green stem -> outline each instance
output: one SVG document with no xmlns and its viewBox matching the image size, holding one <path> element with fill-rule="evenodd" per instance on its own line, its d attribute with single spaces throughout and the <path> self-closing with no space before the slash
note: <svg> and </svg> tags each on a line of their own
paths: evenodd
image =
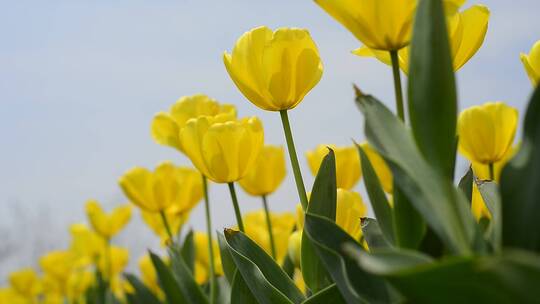
<svg viewBox="0 0 540 304">
<path fill-rule="evenodd" d="M 396 107 L 399 118 L 403 121 L 405 121 L 402 89 L 400 72 L 399 65 L 398 50 L 390 51 L 390 54 L 392 65 L 394 84 L 395 93 L 396 101 Z"/>
<path fill-rule="evenodd" d="M 166 230 L 166 232 L 170 240 L 172 246 L 175 242 L 174 241 L 172 232 L 169 224 L 165 214 L 164 210 L 161 210 L 160 213 L 161 218 L 163 223 Z"/>
<path fill-rule="evenodd" d="M 106 254 L 106 268 L 107 266 L 106 273 L 106 278 L 107 283 L 109 286 L 109 288 L 111 288 L 110 283 L 111 285 L 112 275 L 112 264 L 111 245 L 111 239 L 109 238 L 105 238 L 106 242 L 106 251 L 105 256 Z"/>
<path fill-rule="evenodd" d="M 208 187 L 207 178 L 203 175 L 203 185 L 205 206 L 206 224 L 207 228 L 208 240 L 208 247 L 210 258 L 209 257 L 210 263 L 210 303 L 215 303 L 217 299 L 216 296 L 216 283 L 217 285 L 215 274 L 215 267 L 213 246 L 212 233 L 212 224 L 211 219 L 209 202 Z"/>
<path fill-rule="evenodd" d="M 276 259 L 276 251 L 275 244 L 272 231 L 272 226 L 271 222 L 270 213 L 267 202 L 267 198 L 266 195 L 262 195 L 263 206 L 264 208 L 267 225 L 269 236 L 270 243 L 271 247 L 271 253 L 273 258 Z"/>
<path fill-rule="evenodd" d="M 493 163 L 489 163 L 488 165 L 489 171 L 490 180 L 493 181 L 494 179 L 494 165 Z"/>
<path fill-rule="evenodd" d="M 241 232 L 245 232 L 242 217 L 238 203 L 238 202 L 235 189 L 234 184 L 233 182 L 229 182 L 228 185 L 233 205 L 235 212 L 237 222 L 239 229 Z"/>
<path fill-rule="evenodd" d="M 295 179 L 297 189 L 302 206 L 304 210 L 307 210 L 308 201 L 304 184 L 302 176 L 300 169 L 296 151 L 294 143 L 291 129 L 288 116 L 287 110 L 280 110 L 280 114 L 282 122 L 287 144 L 292 167 Z"/>
</svg>

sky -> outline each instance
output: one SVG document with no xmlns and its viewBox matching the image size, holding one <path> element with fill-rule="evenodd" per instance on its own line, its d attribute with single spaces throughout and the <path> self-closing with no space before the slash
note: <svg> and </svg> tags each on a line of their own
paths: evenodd
<svg viewBox="0 0 540 304">
<path fill-rule="evenodd" d="M 393 92 L 390 68 L 373 59 L 356 57 L 349 52 L 360 46 L 360 42 L 310 0 L 229 0 L 170 0 L 14 1 L 0 0 L 0 189 L 0 284 L 8 272 L 23 266 L 35 266 L 37 258 L 47 250 L 67 248 L 69 224 L 84 221 L 84 202 L 89 199 L 97 199 L 109 209 L 127 201 L 117 185 L 118 178 L 134 165 L 152 168 L 162 161 L 170 160 L 179 165 L 190 165 L 189 159 L 172 149 L 155 144 L 150 135 L 150 123 L 154 114 L 167 109 L 181 96 L 204 93 L 222 102 L 236 104 L 240 116 L 258 115 L 264 123 L 266 143 L 285 144 L 278 113 L 261 111 L 245 99 L 230 80 L 223 65 L 222 52 L 231 50 L 237 38 L 247 30 L 262 25 L 274 28 L 285 26 L 307 28 L 318 45 L 325 71 L 320 82 L 297 108 L 289 113 L 307 189 L 314 183 L 303 153 L 319 144 L 349 145 L 352 140 L 363 141 L 363 119 L 353 102 L 352 83 L 377 97 L 393 109 Z M 536 0 L 486 0 L 479 2 L 469 0 L 464 7 L 481 3 L 490 7 L 491 17 L 485 43 L 477 54 L 457 74 L 461 109 L 488 101 L 503 100 L 523 113 L 532 88 L 519 59 L 519 52 L 527 52 L 540 35 L 540 2 Z M 147 248 L 159 248 L 156 238 L 141 224 L 138 212 L 134 210 L 134 220 L 114 242 L 132 249 L 131 266 Z M 211 184 L 211 196 L 214 230 L 233 225 L 234 217 L 226 185 Z M 270 209 L 277 211 L 293 210 L 298 201 L 291 170 L 281 188 L 269 198 Z M 242 211 L 260 209 L 261 200 L 244 195 L 239 188 L 239 198 Z M 189 225 L 198 231 L 205 228 L 203 204 L 193 211 Z"/>
</svg>

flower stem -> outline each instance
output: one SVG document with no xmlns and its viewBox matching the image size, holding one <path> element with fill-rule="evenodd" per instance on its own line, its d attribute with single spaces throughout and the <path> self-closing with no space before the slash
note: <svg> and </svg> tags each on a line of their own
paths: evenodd
<svg viewBox="0 0 540 304">
<path fill-rule="evenodd" d="M 203 175 L 203 185 L 205 206 L 206 224 L 207 228 L 208 240 L 208 244 L 210 268 L 210 303 L 212 304 L 216 302 L 217 298 L 216 287 L 215 266 L 213 246 L 212 231 L 212 225 L 210 211 L 208 189 L 208 185 L 207 178 Z"/>
<path fill-rule="evenodd" d="M 271 247 L 271 253 L 273 258 L 276 259 L 276 251 L 275 244 L 273 236 L 272 227 L 271 221 L 269 207 L 268 209 L 267 199 L 266 195 L 262 195 L 263 206 L 264 208 L 267 225 L 269 236 L 270 243 Z"/>
<path fill-rule="evenodd" d="M 494 165 L 493 163 L 489 163 L 488 165 L 489 171 L 490 180 L 493 181 L 494 179 Z"/>
<path fill-rule="evenodd" d="M 166 217 L 165 212 L 166 211 L 162 210 L 159 212 L 163 223 L 167 234 L 169 238 L 171 243 L 169 244 L 173 245 L 175 243 L 174 241 L 172 232 L 170 226 Z"/>
<path fill-rule="evenodd" d="M 405 121 L 403 99 L 401 80 L 399 65 L 398 50 L 391 50 L 390 54 L 392 65 L 394 84 L 395 93 L 396 101 L 396 107 L 398 116 L 403 122 Z"/>
<path fill-rule="evenodd" d="M 288 115 L 287 110 L 280 110 L 280 114 L 285 135 L 292 167 L 295 179 L 297 189 L 302 206 L 305 211 L 308 205 L 308 201 L 304 184 L 302 176 L 300 169 L 296 151 L 291 130 Z"/>
<path fill-rule="evenodd" d="M 245 232 L 242 217 L 238 203 L 238 202 L 235 189 L 234 184 L 233 182 L 229 182 L 228 185 L 233 205 L 235 212 L 237 222 L 239 229 L 241 232 Z"/>
</svg>

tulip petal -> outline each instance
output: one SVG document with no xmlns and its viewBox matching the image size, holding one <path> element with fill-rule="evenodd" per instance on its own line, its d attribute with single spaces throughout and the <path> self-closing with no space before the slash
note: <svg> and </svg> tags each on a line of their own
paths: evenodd
<svg viewBox="0 0 540 304">
<path fill-rule="evenodd" d="M 462 12 L 460 20 L 462 28 L 461 38 L 459 42 L 452 39 L 451 43 L 454 50 L 454 57 L 453 62 L 454 70 L 457 71 L 476 53 L 483 43 L 487 30 L 490 13 L 488 7 L 481 5 L 475 5 Z"/>
</svg>

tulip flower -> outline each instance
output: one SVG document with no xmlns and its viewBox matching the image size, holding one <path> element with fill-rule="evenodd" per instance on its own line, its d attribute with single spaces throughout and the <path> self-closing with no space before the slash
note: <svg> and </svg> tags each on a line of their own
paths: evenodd
<svg viewBox="0 0 540 304">
<path fill-rule="evenodd" d="M 142 219 L 151 229 L 156 235 L 160 237 L 162 244 L 168 245 L 172 243 L 173 240 L 171 239 L 167 230 L 164 225 L 163 220 L 160 214 L 158 213 L 141 210 Z M 167 223 L 168 223 L 171 234 L 174 236 L 178 235 L 180 231 L 182 226 L 186 223 L 189 217 L 189 212 L 180 213 L 176 212 L 171 208 L 170 208 L 164 212 Z"/>
<path fill-rule="evenodd" d="M 115 208 L 110 214 L 105 213 L 97 201 L 93 200 L 89 200 L 86 204 L 86 213 L 93 230 L 104 238 L 108 240 L 118 233 L 129 221 L 131 217 L 131 205 L 125 205 Z"/>
<path fill-rule="evenodd" d="M 214 240 L 212 243 L 212 251 L 218 253 L 215 255 L 210 254 L 208 243 L 208 234 L 200 232 L 194 232 L 195 256 L 195 264 L 194 273 L 195 279 L 199 284 L 203 284 L 209 280 L 209 271 L 212 267 L 212 263 L 215 270 L 215 275 L 219 276 L 223 275 L 223 270 L 221 262 L 221 258 L 219 254 L 219 247 L 217 241 Z M 214 256 L 213 260 L 210 259 L 211 256 Z"/>
<path fill-rule="evenodd" d="M 338 188 L 342 188 L 350 190 L 354 187 L 361 177 L 361 171 L 360 160 L 357 148 L 354 146 L 338 147 L 334 145 L 318 145 L 315 149 L 307 152 L 306 155 L 310 169 L 313 175 L 316 176 L 322 161 L 328 152 L 328 148 L 331 148 L 335 152 L 336 172 L 336 183 Z"/>
<path fill-rule="evenodd" d="M 152 122 L 151 131 L 153 139 L 159 144 L 172 147 L 182 152 L 184 151 L 179 138 L 179 132 L 186 124 L 189 119 L 204 116 L 231 115 L 236 117 L 236 110 L 234 106 L 229 104 L 220 104 L 215 100 L 203 94 L 197 94 L 197 95 L 181 97 L 171 108 L 169 112 L 160 112 L 156 114 Z"/>
<path fill-rule="evenodd" d="M 90 229 L 86 224 L 80 223 L 78 224 L 74 224 L 70 226 L 71 241 L 71 245 L 70 250 L 82 259 L 86 259 L 87 260 L 81 263 L 85 264 L 90 264 L 98 259 L 103 250 L 104 247 L 106 247 L 106 241 L 99 235 L 95 232 Z"/>
<path fill-rule="evenodd" d="M 288 243 L 288 248 L 287 252 L 289 257 L 295 266 L 296 268 L 300 268 L 301 256 L 301 247 L 302 231 L 300 230 L 296 230 L 289 236 Z"/>
<path fill-rule="evenodd" d="M 502 160 L 512 145 L 517 126 L 518 116 L 517 110 L 501 102 L 488 102 L 481 106 L 474 106 L 463 111 L 459 116 L 457 125 L 459 140 L 459 152 L 473 163 L 480 163 L 489 168 L 490 175 L 490 179 L 494 181 L 493 165 Z"/>
<path fill-rule="evenodd" d="M 385 161 L 378 152 L 371 147 L 368 142 L 364 142 L 360 144 L 360 145 L 363 150 L 366 154 L 382 186 L 383 190 L 387 193 L 393 193 L 393 178 L 392 173 L 390 169 Z"/>
<path fill-rule="evenodd" d="M 99 260 L 98 269 L 104 274 L 108 274 L 109 278 L 110 279 L 121 273 L 127 265 L 129 260 L 129 251 L 124 248 L 113 246 L 106 249 L 109 252 L 104 252 L 102 255 L 103 258 Z"/>
<path fill-rule="evenodd" d="M 87 290 L 95 283 L 95 276 L 93 272 L 89 271 L 74 271 L 70 276 L 67 283 L 66 292 L 66 296 L 70 303 L 76 303 L 83 302 L 83 300 Z"/>
<path fill-rule="evenodd" d="M 303 207 L 307 207 L 307 197 L 296 153 L 287 111 L 296 107 L 306 95 L 320 80 L 323 69 L 318 50 L 308 31 L 304 29 L 290 28 L 280 28 L 273 32 L 268 27 L 258 27 L 243 34 L 236 43 L 231 54 L 225 52 L 223 58 L 228 73 L 238 88 L 246 98 L 261 109 L 272 111 L 279 111 L 283 126 L 298 192 Z"/>
<path fill-rule="evenodd" d="M 39 263 L 41 268 L 45 275 L 46 275 L 58 282 L 65 284 L 67 281 L 71 273 L 77 265 L 78 259 L 75 253 L 70 251 L 64 250 L 58 251 L 52 251 L 40 258 Z"/>
<path fill-rule="evenodd" d="M 273 236 L 274 244 L 274 253 L 273 255 L 278 263 L 282 262 L 287 253 L 288 243 L 288 239 L 294 228 L 296 220 L 294 214 L 286 212 L 282 213 L 269 213 L 269 216 L 271 224 L 271 232 Z M 246 224 L 246 229 L 245 233 L 255 242 L 269 254 L 272 255 L 272 240 L 269 233 L 266 221 L 266 214 L 263 209 L 244 214 L 243 219 Z"/>
<path fill-rule="evenodd" d="M 279 146 L 266 145 L 262 149 L 257 160 L 244 178 L 239 181 L 240 186 L 249 194 L 255 196 L 259 196 L 268 195 L 276 191 L 285 178 L 286 173 L 285 156 L 283 147 Z"/>
<path fill-rule="evenodd" d="M 533 45 L 528 55 L 521 52 L 520 57 L 525 69 L 533 85 L 533 86 L 537 86 L 540 82 L 540 40 Z"/>
<path fill-rule="evenodd" d="M 316 3 L 330 15 L 345 27 L 360 41 L 369 48 L 387 51 L 396 51 L 406 46 L 410 43 L 413 19 L 417 1 L 415 0 L 315 0 Z"/>
<path fill-rule="evenodd" d="M 36 272 L 31 268 L 25 268 L 9 274 L 9 282 L 12 289 L 20 296 L 28 301 L 28 303 L 33 303 L 35 297 L 39 294 L 41 290 L 41 286 L 39 278 Z"/>
<path fill-rule="evenodd" d="M 138 264 L 141 275 L 141 278 L 144 284 L 160 299 L 164 299 L 164 294 L 159 284 L 157 273 L 149 255 L 147 254 L 139 258 Z M 167 259 L 165 262 L 168 263 Z"/>
</svg>

